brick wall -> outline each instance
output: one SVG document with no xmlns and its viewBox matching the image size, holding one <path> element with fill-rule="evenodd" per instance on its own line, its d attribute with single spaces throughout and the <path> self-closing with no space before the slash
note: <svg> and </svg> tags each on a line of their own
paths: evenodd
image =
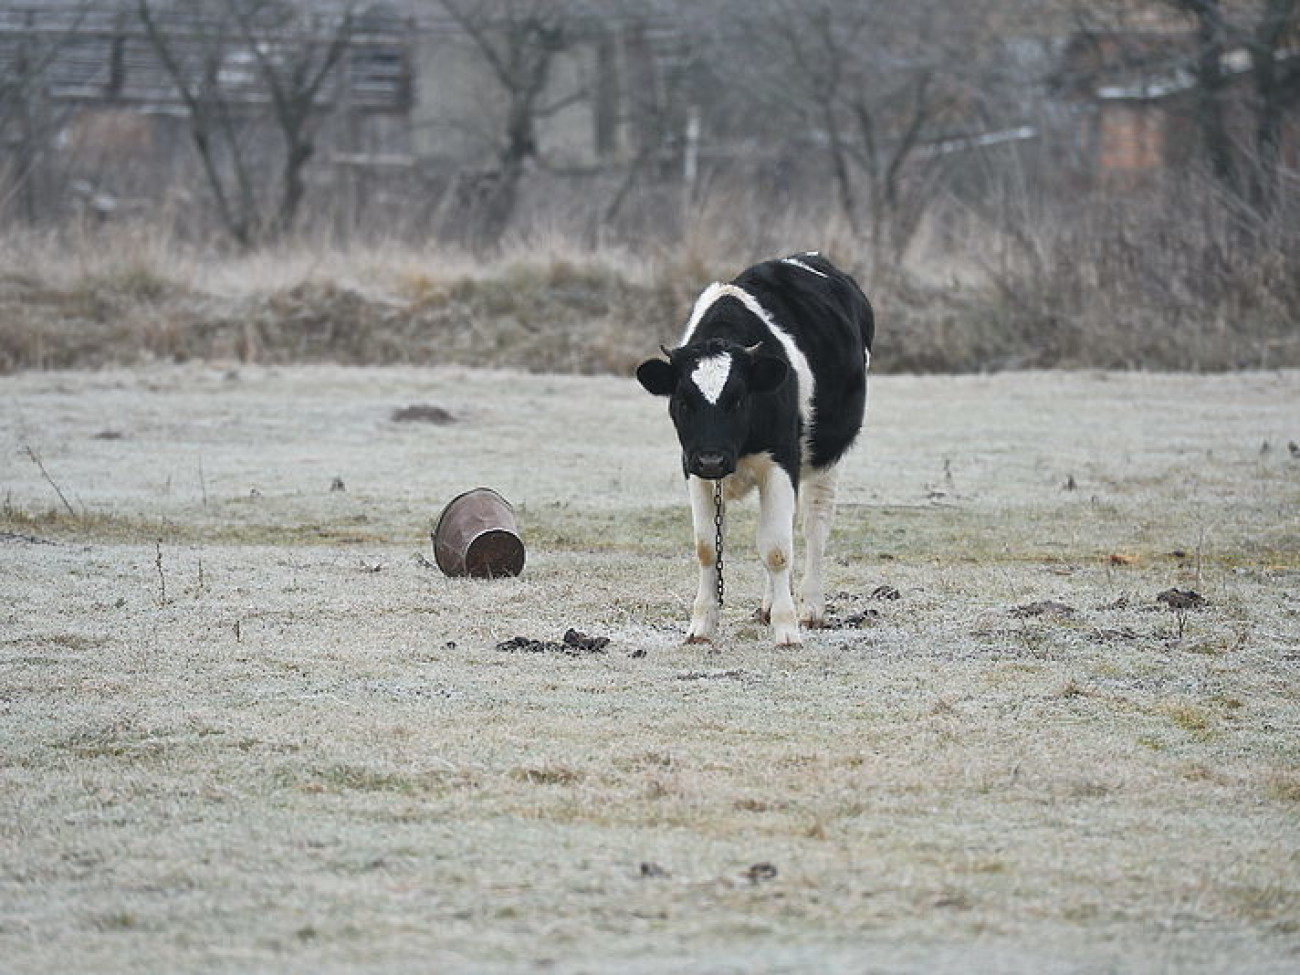
<svg viewBox="0 0 1300 975">
<path fill-rule="evenodd" d="M 1098 119 L 1098 166 L 1102 173 L 1134 173 L 1158 169 L 1166 164 L 1166 113 L 1156 105 L 1146 102 L 1117 102 L 1102 104 Z"/>
</svg>

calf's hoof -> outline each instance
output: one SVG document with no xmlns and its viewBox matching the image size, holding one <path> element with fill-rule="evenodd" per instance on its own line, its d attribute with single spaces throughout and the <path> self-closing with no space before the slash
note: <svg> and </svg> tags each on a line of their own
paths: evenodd
<svg viewBox="0 0 1300 975">
<path fill-rule="evenodd" d="M 708 644 L 712 644 L 713 640 L 711 637 L 697 634 L 689 634 L 684 642 L 687 645 Z"/>
<path fill-rule="evenodd" d="M 773 625 L 772 633 L 773 643 L 779 647 L 797 647 L 802 645 L 800 631 L 797 625 L 788 624 L 782 625 Z"/>
<path fill-rule="evenodd" d="M 810 599 L 805 597 L 801 602 L 799 618 L 801 625 L 814 629 L 822 629 L 825 625 L 826 608 L 824 598 L 818 599 Z"/>
</svg>

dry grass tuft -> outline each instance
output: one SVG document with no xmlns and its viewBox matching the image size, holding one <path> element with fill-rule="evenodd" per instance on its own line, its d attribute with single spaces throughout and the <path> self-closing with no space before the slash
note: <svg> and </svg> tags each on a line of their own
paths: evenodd
<svg viewBox="0 0 1300 975">
<path fill-rule="evenodd" d="M 965 372 L 1053 366 L 1209 370 L 1300 365 L 1291 311 L 1300 301 L 1300 247 L 1283 215 L 1263 224 L 1247 240 L 1217 217 L 1211 200 L 1189 215 L 1174 187 L 1163 206 L 1103 203 L 1040 215 L 1025 228 L 974 228 L 957 253 L 922 257 L 901 269 L 886 267 L 833 220 L 812 227 L 797 215 L 750 224 L 732 199 L 709 197 L 678 246 L 586 247 L 555 233 L 515 240 L 486 262 L 454 249 L 385 243 L 348 249 L 300 242 L 248 255 L 179 244 L 154 228 L 132 225 L 62 235 L 13 232 L 0 239 L 0 371 L 127 364 L 152 359 L 279 363 L 300 362 L 454 364 L 514 367 L 536 372 L 625 375 L 661 342 L 674 342 L 696 293 L 711 280 L 728 278 L 755 260 L 804 248 L 821 249 L 858 275 L 879 310 L 880 338 L 873 364 L 884 372 Z M 958 281 L 942 271 L 954 263 L 978 268 Z"/>
<path fill-rule="evenodd" d="M 581 771 L 567 766 L 549 764 L 540 767 L 515 768 L 510 771 L 511 777 L 519 781 L 533 785 L 573 785 L 583 781 L 584 775 Z"/>
<path fill-rule="evenodd" d="M 1159 705 L 1158 711 L 1183 730 L 1201 740 L 1207 740 L 1213 736 L 1215 728 L 1211 712 L 1202 705 L 1188 701 L 1175 701 Z"/>
<path fill-rule="evenodd" d="M 1267 791 L 1272 798 L 1286 802 L 1300 804 L 1300 774 L 1292 772 L 1277 773 L 1268 780 Z"/>
</svg>

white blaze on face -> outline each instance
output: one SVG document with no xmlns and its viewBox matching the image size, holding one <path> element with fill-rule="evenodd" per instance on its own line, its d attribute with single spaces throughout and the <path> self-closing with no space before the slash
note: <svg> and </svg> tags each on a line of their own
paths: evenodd
<svg viewBox="0 0 1300 975">
<path fill-rule="evenodd" d="M 690 377 L 707 401 L 713 405 L 717 404 L 731 371 L 732 357 L 730 353 L 720 353 L 720 354 L 700 359 Z"/>
</svg>

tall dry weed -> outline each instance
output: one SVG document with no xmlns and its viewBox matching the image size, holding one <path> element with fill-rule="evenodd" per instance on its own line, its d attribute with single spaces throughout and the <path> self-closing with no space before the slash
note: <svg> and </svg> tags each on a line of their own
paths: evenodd
<svg viewBox="0 0 1300 975">
<path fill-rule="evenodd" d="M 1300 363 L 1300 333 L 1293 314 L 1300 296 L 1300 200 L 1295 192 L 1280 198 L 1276 209 L 1264 214 L 1252 212 L 1202 176 L 1184 175 L 1150 183 L 1125 193 L 1093 194 L 1069 204 L 1054 200 L 1040 208 L 1025 208 L 1003 227 L 999 260 L 989 264 L 995 302 L 991 309 L 1009 346 L 1026 358 L 1012 364 L 1199 370 L 1272 367 Z"/>
<path fill-rule="evenodd" d="M 584 239 L 543 224 L 505 240 L 490 258 L 436 242 L 414 245 L 393 237 L 344 247 L 306 237 L 253 253 L 183 242 L 154 225 L 82 226 L 57 232 L 11 231 L 0 237 L 0 370 L 90 366 L 162 357 L 291 361 L 454 363 L 582 373 L 625 373 L 660 343 L 675 341 L 696 293 L 710 281 L 728 278 L 756 259 L 806 249 L 819 249 L 860 277 L 878 310 L 878 341 L 873 362 L 882 371 L 940 372 L 1062 367 L 1216 370 L 1300 365 L 1300 195 L 1293 191 L 1269 215 L 1250 214 L 1204 181 L 1180 177 L 1132 194 L 1096 194 L 1071 202 L 1010 196 L 997 211 L 963 219 L 941 248 L 916 249 L 902 266 L 880 258 L 831 213 L 767 206 L 757 191 L 704 190 L 690 209 L 679 236 L 644 242 Z"/>
</svg>

